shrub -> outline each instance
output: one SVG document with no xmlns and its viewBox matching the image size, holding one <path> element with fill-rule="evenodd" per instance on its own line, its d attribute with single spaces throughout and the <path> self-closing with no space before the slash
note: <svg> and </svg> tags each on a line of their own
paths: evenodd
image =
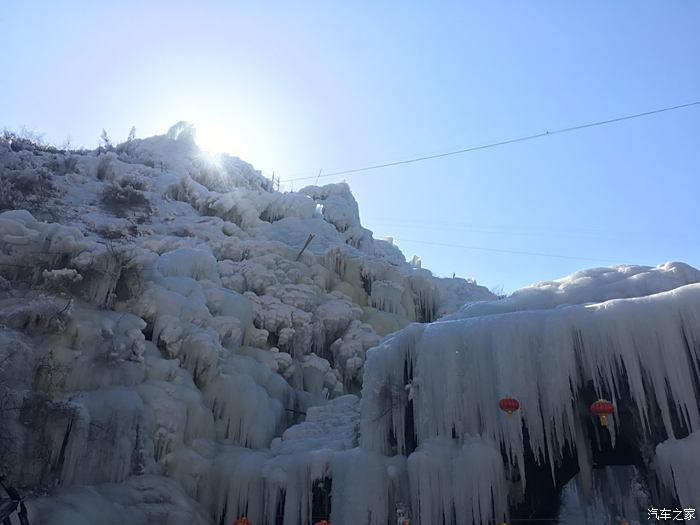
<svg viewBox="0 0 700 525">
<path fill-rule="evenodd" d="M 46 199 L 56 194 L 56 189 L 52 182 L 51 176 L 45 168 L 35 170 L 31 169 L 13 170 L 5 170 L 0 178 L 0 211 L 25 208 L 31 210 L 45 203 Z"/>
<path fill-rule="evenodd" d="M 67 156 L 62 158 L 57 154 L 52 156 L 52 157 L 45 165 L 50 171 L 57 175 L 64 175 L 68 173 L 74 173 L 76 170 L 78 158 L 74 156 Z"/>
<path fill-rule="evenodd" d="M 131 187 L 136 190 L 145 190 L 145 184 L 142 180 L 137 177 L 132 175 L 128 175 L 123 178 L 118 184 L 123 188 Z"/>
<path fill-rule="evenodd" d="M 102 202 L 109 206 L 141 207 L 150 204 L 148 200 L 143 193 L 143 192 L 130 186 L 123 187 L 119 185 L 110 185 L 102 192 Z"/>
<path fill-rule="evenodd" d="M 98 164 L 97 171 L 97 179 L 102 181 L 107 180 L 113 180 L 115 175 L 115 171 L 112 162 L 113 160 L 111 156 L 107 155 L 102 156 Z"/>
<path fill-rule="evenodd" d="M 58 149 L 44 141 L 42 134 L 22 128 L 21 132 L 15 132 L 5 129 L 0 136 L 0 140 L 8 144 L 13 152 L 25 151 L 29 151 L 37 155 L 42 152 L 57 153 Z"/>
<path fill-rule="evenodd" d="M 124 216 L 128 210 L 145 213 L 147 217 L 151 212 L 150 202 L 143 192 L 144 186 L 143 182 L 133 177 L 126 177 L 117 184 L 112 184 L 106 187 L 102 193 L 101 198 L 102 204 L 119 216 Z"/>
</svg>

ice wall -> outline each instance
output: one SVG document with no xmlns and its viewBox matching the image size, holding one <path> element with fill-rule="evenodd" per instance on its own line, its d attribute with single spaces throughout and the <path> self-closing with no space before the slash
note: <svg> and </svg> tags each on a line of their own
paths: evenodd
<svg viewBox="0 0 700 525">
<path fill-rule="evenodd" d="M 434 310 L 441 302 L 428 271 L 413 279 L 413 269 L 394 245 L 374 239 L 360 224 L 359 209 L 346 184 L 307 188 L 298 193 L 275 193 L 270 182 L 239 158 L 203 156 L 192 141 L 191 130 L 181 122 L 166 136 L 133 140 L 109 150 L 75 152 L 40 149 L 28 143 L 0 143 L 0 175 L 12 191 L 3 193 L 2 205 L 17 206 L 0 212 L 0 419 L 0 461 L 14 483 L 31 491 L 43 486 L 66 487 L 51 498 L 38 497 L 32 507 L 39 522 L 64 521 L 130 505 L 129 518 L 133 523 L 202 521 L 195 499 L 213 521 L 245 513 L 272 524 L 281 505 L 287 525 L 309 522 L 315 485 L 330 477 L 336 451 L 357 446 L 357 399 L 342 394 L 360 391 L 366 352 L 386 334 Z M 172 488 L 174 478 L 190 498 L 148 509 L 142 494 L 157 495 Z M 305 252 L 299 254 L 310 233 L 315 236 Z M 306 423 L 292 427 L 307 410 Z"/>
<path fill-rule="evenodd" d="M 507 468 L 515 467 L 524 479 L 524 446 L 530 446 L 538 460 L 551 466 L 552 476 L 565 448 L 577 448 L 577 420 L 590 415 L 581 413 L 579 395 L 590 381 L 597 396 L 621 402 L 623 392 L 642 425 L 637 429 L 643 439 L 651 440 L 650 422 L 658 409 L 665 434 L 675 436 L 674 419 L 692 432 L 700 425 L 699 401 L 693 384 L 700 365 L 700 284 L 692 284 L 650 296 L 544 310 L 527 310 L 412 326 L 388 338 L 368 352 L 362 394 L 361 446 L 385 455 L 408 455 L 409 466 L 424 456 L 424 448 L 439 439 L 459 445 L 479 436 L 504 451 Z M 425 487 L 443 483 L 441 508 L 435 512 L 437 493 L 429 497 L 431 518 L 421 518 L 421 523 L 433 523 L 440 514 L 448 518 L 462 501 L 447 492 L 447 473 L 456 460 L 445 448 L 426 456 L 440 474 Z M 509 420 L 498 408 L 499 399 L 509 394 L 519 400 L 522 408 Z M 488 484 L 504 494 L 506 490 L 501 473 L 480 468 L 478 477 L 488 477 Z M 674 479 L 684 490 L 690 490 L 689 480 L 680 476 Z M 614 442 L 619 424 L 614 416 L 610 431 Z M 406 436 L 415 438 L 418 448 L 412 453 Z M 523 443 L 522 424 L 528 429 L 529 443 Z M 503 498 L 496 511 L 506 512 Z M 414 426 L 407 425 L 409 412 Z M 429 471 L 428 464 L 419 472 Z"/>
</svg>

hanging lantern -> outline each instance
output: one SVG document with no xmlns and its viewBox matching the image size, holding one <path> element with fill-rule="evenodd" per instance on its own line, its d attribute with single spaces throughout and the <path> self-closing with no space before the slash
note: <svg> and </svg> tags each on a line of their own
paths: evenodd
<svg viewBox="0 0 700 525">
<path fill-rule="evenodd" d="M 321 520 L 315 523 L 315 525 L 330 525 L 330 522 L 324 519 L 325 520 Z"/>
<path fill-rule="evenodd" d="M 238 518 L 234 523 L 234 525 L 252 525 L 252 522 L 246 517 L 240 517 L 242 518 Z"/>
<path fill-rule="evenodd" d="M 609 401 L 603 399 L 599 399 L 592 404 L 590 408 L 592 414 L 599 417 L 601 426 L 606 427 L 608 423 L 607 418 L 610 415 L 614 412 L 614 405 Z"/>
<path fill-rule="evenodd" d="M 509 396 L 507 396 L 499 401 L 499 405 L 500 409 L 506 412 L 509 418 L 512 416 L 513 412 L 519 409 L 520 405 L 518 400 Z"/>
<path fill-rule="evenodd" d="M 411 525 L 410 520 L 406 519 L 401 522 L 401 525 Z"/>
</svg>

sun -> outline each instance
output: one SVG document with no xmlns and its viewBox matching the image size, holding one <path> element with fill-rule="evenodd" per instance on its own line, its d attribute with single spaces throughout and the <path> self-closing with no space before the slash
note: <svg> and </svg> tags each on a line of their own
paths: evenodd
<svg viewBox="0 0 700 525">
<path fill-rule="evenodd" d="M 204 122 L 195 122 L 195 126 L 196 132 L 195 137 L 195 141 L 201 150 L 208 153 L 220 153 L 229 152 L 232 146 L 229 142 L 226 131 L 222 126 Z"/>
<path fill-rule="evenodd" d="M 240 137 L 236 137 L 230 128 L 220 123 L 212 122 L 199 122 L 195 121 L 194 124 L 196 132 L 195 137 L 195 142 L 202 151 L 212 155 L 224 153 L 241 157 L 245 154 L 246 147 Z"/>
</svg>

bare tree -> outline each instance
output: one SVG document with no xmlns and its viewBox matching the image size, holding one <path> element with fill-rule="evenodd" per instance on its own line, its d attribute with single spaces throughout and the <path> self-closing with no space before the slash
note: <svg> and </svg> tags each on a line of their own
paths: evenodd
<svg viewBox="0 0 700 525">
<path fill-rule="evenodd" d="M 72 150 L 72 140 L 70 136 L 67 136 L 66 138 L 61 145 L 59 149 L 69 152 Z"/>
<path fill-rule="evenodd" d="M 103 129 L 100 138 L 101 145 L 104 149 L 108 151 L 112 149 L 112 144 L 110 139 L 109 138 L 105 129 Z"/>
</svg>

